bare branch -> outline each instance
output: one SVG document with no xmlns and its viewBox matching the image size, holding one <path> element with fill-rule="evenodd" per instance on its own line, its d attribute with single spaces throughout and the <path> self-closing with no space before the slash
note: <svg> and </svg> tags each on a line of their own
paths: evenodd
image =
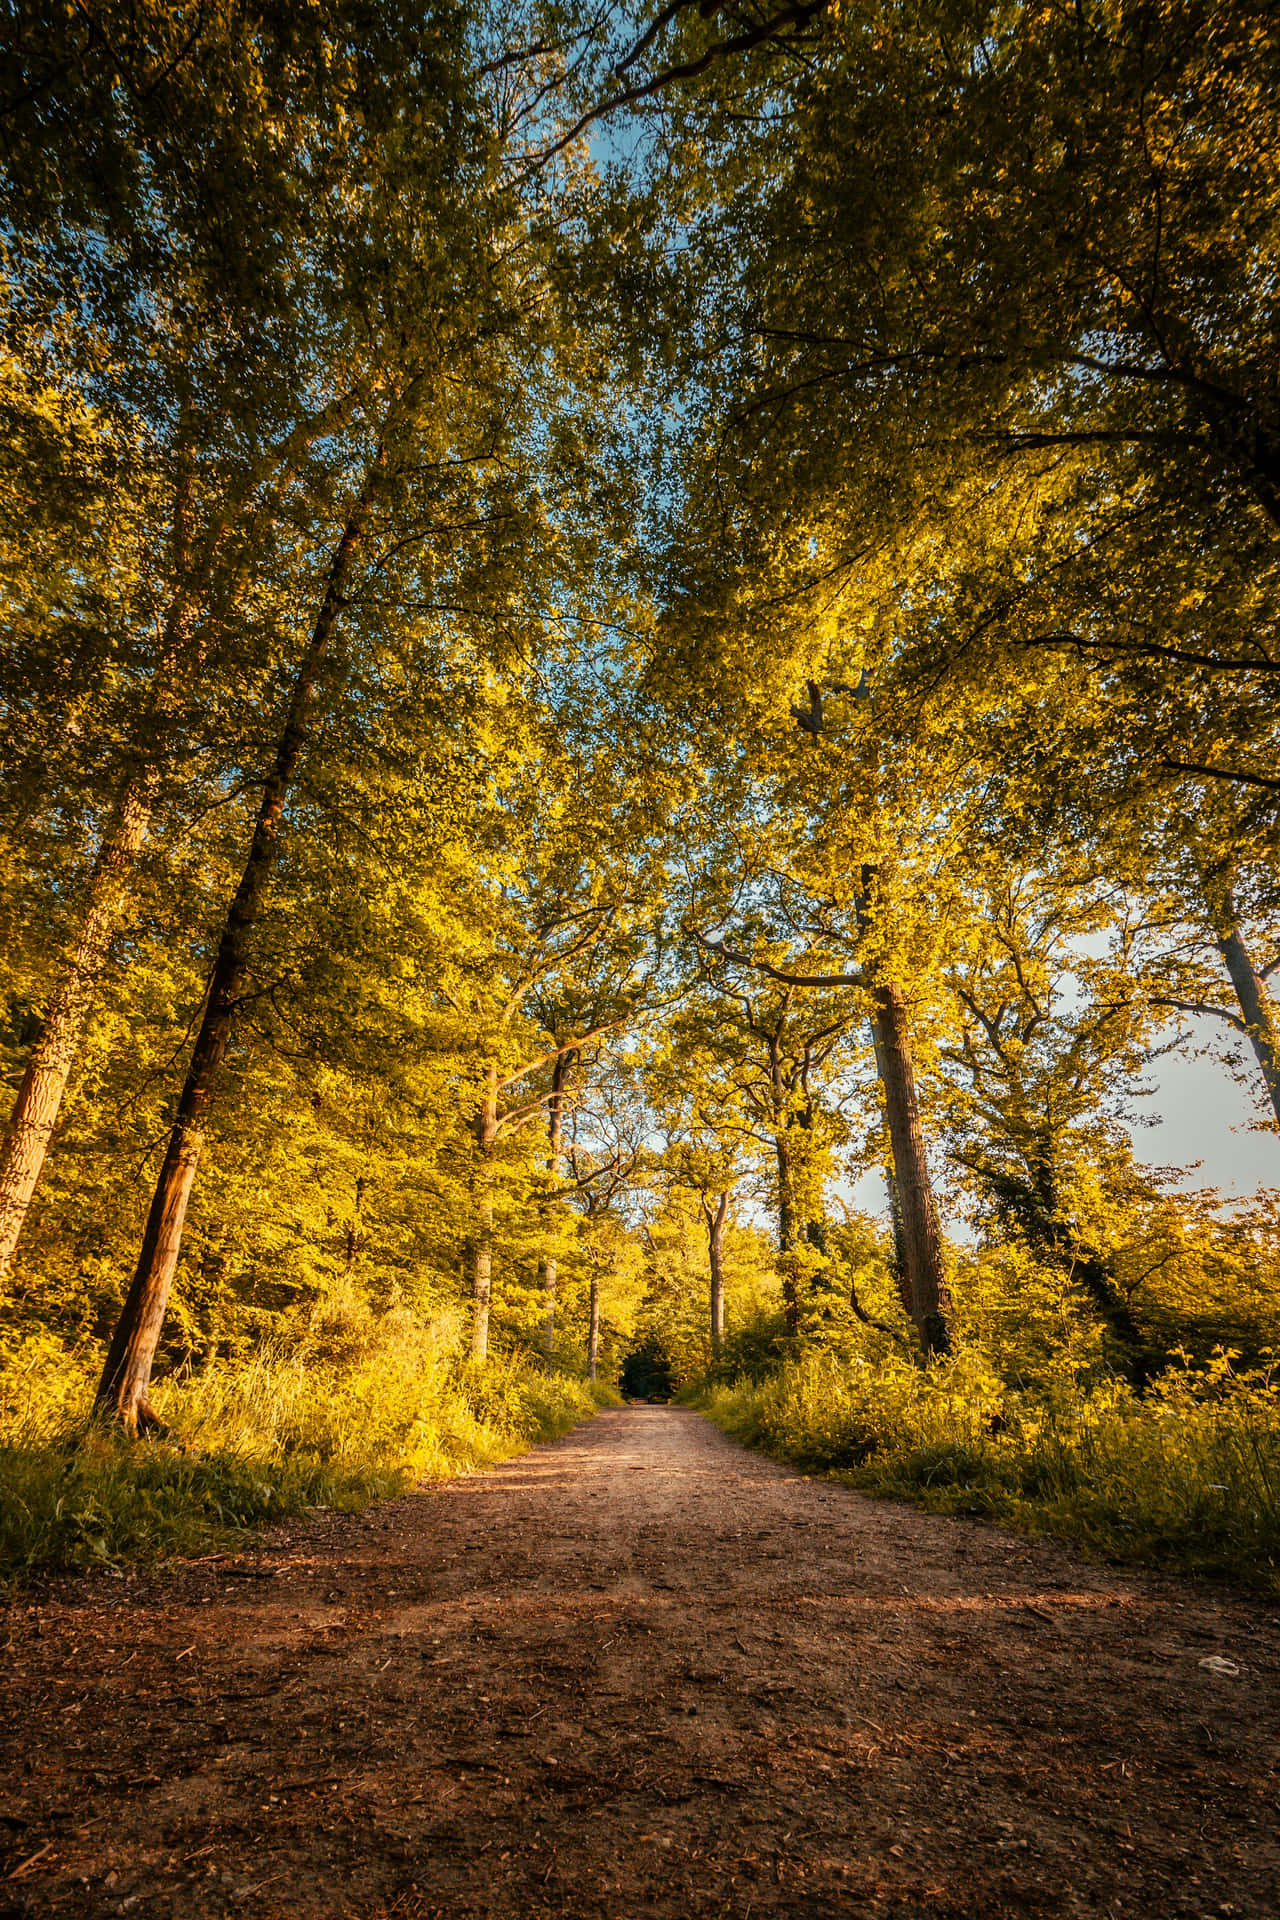
<svg viewBox="0 0 1280 1920">
<path fill-rule="evenodd" d="M 812 975 L 791 973 L 777 968 L 770 963 L 731 949 L 721 942 L 708 939 L 696 929 L 686 926 L 681 929 L 702 948 L 736 964 L 750 967 L 785 985 L 823 987 L 866 986 L 865 976 L 861 972 L 829 975 Z"/>
<path fill-rule="evenodd" d="M 1259 787 L 1269 791 L 1280 791 L 1280 778 L 1269 777 L 1253 774 L 1239 770 L 1164 758 L 1160 763 L 1163 767 Z"/>
<path fill-rule="evenodd" d="M 676 82 L 696 77 L 728 57 L 780 38 L 789 26 L 797 32 L 827 9 L 828 0 L 799 0 L 797 4 L 739 34 L 715 43 L 694 59 L 671 67 L 649 80 L 619 91 L 588 111 L 560 139 L 538 156 L 538 164 L 544 164 L 559 154 L 590 126 L 623 106 L 632 105 L 655 95 Z"/>
</svg>

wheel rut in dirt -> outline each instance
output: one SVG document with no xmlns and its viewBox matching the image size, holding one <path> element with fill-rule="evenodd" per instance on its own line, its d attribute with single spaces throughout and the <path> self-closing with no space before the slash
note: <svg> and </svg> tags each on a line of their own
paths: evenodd
<svg viewBox="0 0 1280 1920">
<path fill-rule="evenodd" d="M 1267 1916 L 1280 1911 L 1278 1609 L 1198 1582 L 1099 1569 L 1056 1546 L 867 1499 L 744 1453 L 693 1412 L 643 1406 L 613 1412 L 493 1472 L 438 1486 L 366 1514 L 295 1523 L 247 1554 L 120 1582 L 103 1576 L 59 1583 L 8 1608 L 1 1758 L 2 1916 L 214 1915 L 611 1920 L 864 1914 L 956 1920 L 1003 1916 Z"/>
</svg>

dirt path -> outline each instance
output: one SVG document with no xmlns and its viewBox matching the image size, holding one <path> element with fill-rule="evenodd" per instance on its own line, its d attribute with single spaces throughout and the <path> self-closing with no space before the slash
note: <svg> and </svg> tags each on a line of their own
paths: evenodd
<svg viewBox="0 0 1280 1920">
<path fill-rule="evenodd" d="M 5 1628 L 0 1827 L 9 1849 L 0 1915 L 272 1916 L 501 1916 L 503 1920 L 865 1915 L 970 1920 L 999 1916 L 1267 1916 L 1280 1913 L 1276 1732 L 1280 1726 L 1280 1611 L 1189 1582 L 1121 1576 L 972 1522 L 935 1519 L 806 1479 L 739 1450 L 693 1413 L 642 1407 L 612 1413 L 502 1469 L 404 1499 L 374 1514 L 301 1523 L 241 1560 L 199 1564 L 144 1580 L 83 1579 L 11 1608 Z M 1233 1679 L 1199 1665 L 1216 1654 L 1241 1668 Z"/>
</svg>

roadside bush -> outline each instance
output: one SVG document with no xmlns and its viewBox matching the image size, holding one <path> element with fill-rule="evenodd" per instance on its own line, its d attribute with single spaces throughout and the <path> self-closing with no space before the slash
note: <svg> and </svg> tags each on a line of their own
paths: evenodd
<svg viewBox="0 0 1280 1920">
<path fill-rule="evenodd" d="M 504 1459 L 536 1440 L 563 1433 L 618 1395 L 517 1358 L 497 1358 L 479 1370 L 464 1359 L 460 1316 L 444 1313 L 426 1318 L 400 1307 L 377 1313 L 357 1293 L 336 1292 L 311 1312 L 285 1324 L 280 1338 L 243 1361 L 218 1362 L 194 1374 L 182 1368 L 158 1384 L 152 1400 L 167 1429 L 163 1437 L 132 1444 L 110 1428 L 84 1421 L 100 1362 L 97 1352 L 68 1353 L 43 1337 L 0 1354 L 0 1578 L 212 1550 L 264 1522 L 318 1507 L 354 1508 L 404 1490 L 418 1478 L 449 1476 Z"/>
<path fill-rule="evenodd" d="M 702 1404 L 711 1417 L 735 1438 L 804 1469 L 832 1473 L 867 1491 L 904 1497 L 936 1511 L 972 1513 L 1074 1540 L 1104 1554 L 1227 1574 L 1270 1591 L 1280 1590 L 1280 1384 L 1268 1367 L 1236 1371 L 1233 1354 L 1221 1352 L 1203 1366 L 1184 1364 L 1170 1371 L 1141 1399 L 1120 1380 L 1098 1379 L 1086 1387 L 1065 1371 L 1034 1394 L 1012 1391 L 971 1351 L 947 1363 L 921 1370 L 905 1360 L 858 1362 L 818 1353 L 787 1363 L 767 1381 L 709 1388 Z"/>
</svg>

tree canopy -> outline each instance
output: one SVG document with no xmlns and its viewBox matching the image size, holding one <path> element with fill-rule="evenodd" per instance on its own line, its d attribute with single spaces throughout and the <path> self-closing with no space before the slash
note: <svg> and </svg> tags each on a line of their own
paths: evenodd
<svg viewBox="0 0 1280 1920">
<path fill-rule="evenodd" d="M 1273 7 L 1204 0 L 602 8 L 560 0 L 297 7 L 94 2 L 62 12 L 12 5 L 0 49 L 0 644 L 2 1061 L 12 1109 L 0 1158 L 0 1309 L 7 1349 L 39 1336 L 99 1355 L 102 1399 L 130 1430 L 150 1424 L 152 1373 L 251 1349 L 346 1285 L 385 1309 L 464 1314 L 473 1363 L 508 1355 L 661 1390 L 816 1347 L 944 1364 L 984 1340 L 1011 1378 L 1031 1378 L 1053 1351 L 1147 1389 L 1178 1353 L 1267 1347 L 1280 1269 L 1272 1201 L 1224 1205 L 1143 1159 L 1132 1104 L 1170 1050 L 1209 1049 L 1252 1090 L 1260 1129 L 1280 1129 L 1280 1032 L 1269 980 L 1280 959 L 1280 318 L 1280 30 Z M 883 1174 L 885 1210 L 854 1203 Z"/>
</svg>

